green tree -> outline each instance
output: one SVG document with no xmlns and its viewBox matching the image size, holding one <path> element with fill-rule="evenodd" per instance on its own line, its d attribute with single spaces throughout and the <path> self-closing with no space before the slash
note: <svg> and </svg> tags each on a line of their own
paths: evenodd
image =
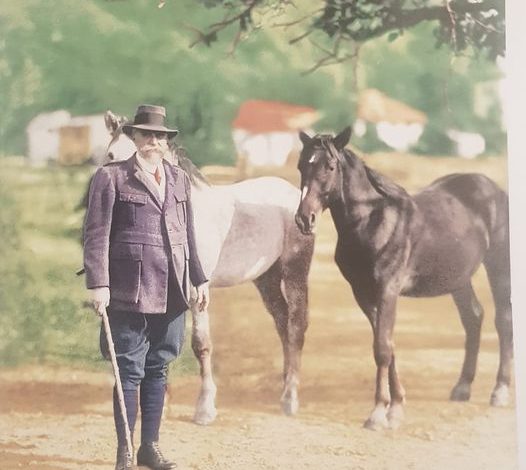
<svg viewBox="0 0 526 470">
<path fill-rule="evenodd" d="M 317 7 L 306 16 L 299 12 L 295 2 L 288 0 L 198 0 L 201 4 L 208 8 L 220 8 L 225 11 L 225 17 L 199 32 L 197 41 L 209 45 L 218 40 L 219 34 L 233 25 L 237 26 L 233 41 L 235 45 L 243 33 L 259 28 L 263 25 L 259 18 L 268 14 L 280 15 L 287 10 L 297 9 L 297 18 L 286 24 L 301 23 L 305 26 L 299 36 L 291 40 L 292 43 L 318 32 L 323 33 L 332 47 L 326 54 L 327 62 L 347 59 L 349 55 L 343 51 L 342 45 L 349 42 L 362 43 L 387 34 L 388 40 L 395 40 L 406 30 L 425 22 L 432 23 L 437 45 L 448 44 L 458 54 L 471 49 L 479 50 L 492 59 L 504 54 L 505 46 L 505 15 L 504 0 L 445 0 L 438 2 L 434 0 L 398 0 L 382 1 L 360 0 L 325 0 L 316 2 Z"/>
</svg>

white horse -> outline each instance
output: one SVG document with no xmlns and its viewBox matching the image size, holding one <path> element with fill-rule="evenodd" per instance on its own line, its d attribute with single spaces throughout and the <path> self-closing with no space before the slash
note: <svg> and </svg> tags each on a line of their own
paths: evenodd
<svg viewBox="0 0 526 470">
<path fill-rule="evenodd" d="M 300 191 L 284 179 L 272 177 L 263 177 L 244 181 L 236 184 L 216 186 L 208 184 L 203 176 L 180 149 L 173 149 L 174 162 L 188 173 L 192 181 L 192 200 L 199 258 L 212 287 L 228 287 L 248 281 L 254 282 L 267 309 L 273 317 L 282 343 L 284 357 L 283 384 L 281 403 L 283 411 L 288 415 L 296 414 L 299 406 L 298 391 L 301 356 L 308 319 L 308 295 L 307 280 L 313 252 L 314 237 L 301 234 L 294 220 L 295 211 L 300 199 Z M 210 424 L 218 413 L 215 406 L 216 388 L 212 373 L 212 342 L 210 336 L 208 311 L 200 312 L 192 302 L 192 348 L 200 365 L 201 387 L 193 421 L 199 424 Z M 108 159 L 121 160 L 130 157 L 135 151 L 134 143 L 122 132 L 122 126 L 127 120 L 108 111 L 105 118 L 107 127 L 112 137 L 107 152 Z"/>
</svg>

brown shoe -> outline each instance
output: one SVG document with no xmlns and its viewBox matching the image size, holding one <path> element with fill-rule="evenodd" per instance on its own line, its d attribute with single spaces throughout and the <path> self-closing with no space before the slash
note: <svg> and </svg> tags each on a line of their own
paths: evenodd
<svg viewBox="0 0 526 470">
<path fill-rule="evenodd" d="M 133 451 L 128 451 L 128 447 L 125 445 L 117 447 L 117 454 L 116 461 L 115 470 L 131 470 L 133 467 Z"/>
<path fill-rule="evenodd" d="M 160 450 L 158 442 L 151 442 L 147 443 L 142 443 L 137 454 L 137 464 L 140 466 L 144 466 L 152 470 L 169 470 L 176 469 L 177 467 L 176 463 L 166 460 Z"/>
</svg>

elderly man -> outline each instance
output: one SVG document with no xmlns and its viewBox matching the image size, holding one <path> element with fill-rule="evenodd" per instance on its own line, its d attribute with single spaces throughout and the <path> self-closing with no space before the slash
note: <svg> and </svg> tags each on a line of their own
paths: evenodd
<svg viewBox="0 0 526 470">
<path fill-rule="evenodd" d="M 87 285 L 96 311 L 100 314 L 107 307 L 123 389 L 128 422 L 132 436 L 139 405 L 141 410 L 141 444 L 137 454 L 137 464 L 155 470 L 168 470 L 177 466 L 163 457 L 158 445 L 160 425 L 164 401 L 168 364 L 180 354 L 184 340 L 185 316 L 190 296 L 191 282 L 197 289 L 197 302 L 202 310 L 208 305 L 208 285 L 196 251 L 189 179 L 184 171 L 163 159 L 168 151 L 168 140 L 175 137 L 179 131 L 165 127 L 165 110 L 162 106 L 142 105 L 137 108 L 134 123 L 123 126 L 123 130 L 135 143 L 138 151 L 127 160 L 107 164 L 97 171 L 90 186 L 89 201 L 84 228 L 84 264 Z M 127 449 L 125 431 L 116 391 L 114 390 L 114 417 L 118 444 L 116 470 L 132 469 L 133 449 Z M 101 348 L 104 355 L 107 350 L 107 343 L 101 334 Z"/>
</svg>

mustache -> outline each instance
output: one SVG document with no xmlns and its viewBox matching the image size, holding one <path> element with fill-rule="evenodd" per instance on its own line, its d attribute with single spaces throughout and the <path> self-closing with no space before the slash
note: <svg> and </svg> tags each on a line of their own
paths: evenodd
<svg viewBox="0 0 526 470">
<path fill-rule="evenodd" d="M 147 145 L 149 146 L 144 146 L 142 150 L 147 152 L 150 151 L 155 151 L 164 152 L 168 150 L 168 149 L 163 146 L 159 145 Z"/>
</svg>

